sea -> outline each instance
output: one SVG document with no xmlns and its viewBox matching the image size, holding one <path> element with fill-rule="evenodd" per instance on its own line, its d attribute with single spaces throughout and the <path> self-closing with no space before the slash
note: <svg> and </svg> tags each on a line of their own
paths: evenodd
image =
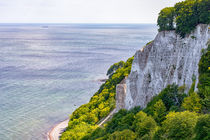
<svg viewBox="0 0 210 140">
<path fill-rule="evenodd" d="M 157 26 L 154 24 L 0 24 L 0 140 L 45 140 L 48 131 L 56 124 L 68 118 L 73 111 L 81 105 L 87 103 L 91 97 L 99 88 L 102 83 L 98 80 L 106 78 L 106 73 L 108 69 L 112 64 L 122 60 L 126 61 L 130 57 L 134 55 L 136 51 L 142 48 L 148 42 L 154 39 L 157 33 Z"/>
</svg>

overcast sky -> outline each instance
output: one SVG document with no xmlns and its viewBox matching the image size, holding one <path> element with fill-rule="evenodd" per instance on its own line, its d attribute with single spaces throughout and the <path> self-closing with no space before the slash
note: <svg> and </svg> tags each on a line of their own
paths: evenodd
<svg viewBox="0 0 210 140">
<path fill-rule="evenodd" d="M 27 23 L 156 23 L 157 17 L 160 10 L 165 7 L 172 6 L 177 2 L 182 0 L 0 0 L 0 23 L 22 23 L 20 22 Z"/>
</svg>

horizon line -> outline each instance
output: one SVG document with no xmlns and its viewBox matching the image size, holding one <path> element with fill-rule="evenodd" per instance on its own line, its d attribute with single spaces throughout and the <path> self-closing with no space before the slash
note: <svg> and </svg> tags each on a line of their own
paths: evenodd
<svg viewBox="0 0 210 140">
<path fill-rule="evenodd" d="M 76 23 L 72 23 L 68 22 L 70 23 L 64 22 L 48 22 L 50 23 L 46 22 L 0 22 L 0 24 L 157 24 L 155 23 L 99 23 L 95 22 L 91 23 L 87 22 L 88 23 L 83 22 L 79 23 L 78 21 L 78 23 L 74 22 Z"/>
</svg>

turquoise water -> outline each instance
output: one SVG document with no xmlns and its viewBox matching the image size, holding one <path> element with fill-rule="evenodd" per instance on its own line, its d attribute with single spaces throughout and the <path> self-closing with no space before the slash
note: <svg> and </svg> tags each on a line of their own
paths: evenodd
<svg viewBox="0 0 210 140">
<path fill-rule="evenodd" d="M 57 123 L 67 118 L 72 111 L 81 105 L 88 102 L 90 98 L 97 90 L 101 83 L 96 80 L 104 77 L 110 65 L 121 60 L 125 60 L 130 56 L 134 55 L 135 51 L 139 49 L 154 38 L 157 32 L 156 25 L 148 24 L 132 24 L 130 25 L 110 24 L 25 24 L 0 24 L 0 140 L 39 140 L 46 139 L 46 133 Z"/>
</svg>

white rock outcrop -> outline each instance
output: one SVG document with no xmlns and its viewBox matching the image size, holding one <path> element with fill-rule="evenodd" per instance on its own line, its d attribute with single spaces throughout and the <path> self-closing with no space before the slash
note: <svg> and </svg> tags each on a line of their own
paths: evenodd
<svg viewBox="0 0 210 140">
<path fill-rule="evenodd" d="M 116 88 L 116 112 L 123 108 L 125 108 L 125 104 L 124 100 L 125 102 L 126 92 L 126 78 L 124 79 L 120 82 L 121 83 L 117 85 Z"/>
<path fill-rule="evenodd" d="M 138 106 L 145 108 L 147 104 L 153 96 L 157 94 L 169 84 L 175 83 L 180 86 L 185 84 L 188 91 L 192 83 L 192 79 L 193 75 L 195 75 L 198 83 L 198 65 L 201 55 L 201 50 L 207 48 L 207 43 L 210 37 L 209 25 L 202 25 L 197 26 L 195 30 L 189 35 L 184 38 L 182 38 L 173 31 L 169 31 L 159 32 L 156 37 L 152 43 L 146 46 L 141 50 L 137 51 L 134 57 L 131 72 L 126 81 L 126 85 L 118 85 L 123 93 L 125 88 L 127 92 L 122 95 L 126 97 L 120 97 L 121 101 L 119 102 L 119 107 L 129 109 Z"/>
</svg>

